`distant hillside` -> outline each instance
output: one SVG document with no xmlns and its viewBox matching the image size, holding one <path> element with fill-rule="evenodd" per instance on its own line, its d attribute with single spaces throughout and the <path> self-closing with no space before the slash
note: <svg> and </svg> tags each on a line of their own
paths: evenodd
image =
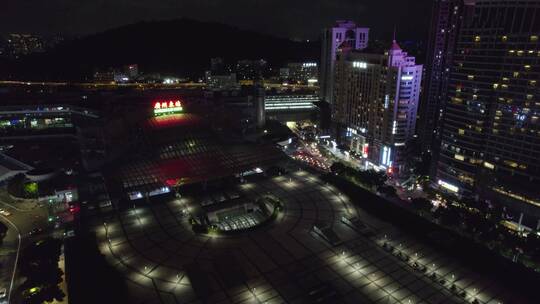
<svg viewBox="0 0 540 304">
<path fill-rule="evenodd" d="M 266 59 L 274 67 L 289 61 L 310 60 L 318 60 L 320 51 L 318 43 L 295 42 L 290 40 L 238 29 L 230 26 L 214 23 L 207 23 L 184 19 L 167 21 L 143 22 L 122 27 L 64 43 L 45 54 L 37 54 L 9 64 L 0 73 L 8 75 L 12 78 L 27 79 L 53 79 L 82 80 L 89 77 L 95 67 L 119 66 L 123 64 L 138 63 L 143 72 L 152 72 L 171 73 L 188 76 L 200 76 L 209 66 L 210 57 L 223 57 L 226 62 L 234 62 L 239 59 Z"/>
</svg>

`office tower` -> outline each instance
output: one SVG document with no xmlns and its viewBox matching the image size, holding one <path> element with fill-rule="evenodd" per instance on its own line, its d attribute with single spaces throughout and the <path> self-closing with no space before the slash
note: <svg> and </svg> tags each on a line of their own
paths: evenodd
<svg viewBox="0 0 540 304">
<path fill-rule="evenodd" d="M 263 59 L 258 60 L 241 60 L 237 62 L 236 69 L 236 75 L 238 80 L 255 80 L 259 78 L 263 78 L 267 73 L 267 62 Z"/>
<path fill-rule="evenodd" d="M 288 67 L 284 67 L 279 69 L 279 77 L 281 81 L 285 81 L 289 80 L 290 74 L 290 69 Z"/>
<path fill-rule="evenodd" d="M 294 63 L 288 63 L 287 67 L 289 72 L 289 77 L 293 82 L 302 84 L 315 83 L 317 82 L 318 74 L 318 68 L 317 63 L 313 62 L 296 62 Z"/>
<path fill-rule="evenodd" d="M 448 99 L 444 110 L 442 139 L 438 164 L 437 179 L 440 188 L 456 195 L 501 202 L 512 208 L 539 216 L 540 198 L 540 120 L 540 49 L 539 45 L 540 19 L 540 0 L 509 1 L 505 0 L 479 0 L 465 4 L 465 14 L 457 40 L 449 82 Z"/>
<path fill-rule="evenodd" d="M 214 75 L 225 75 L 226 73 L 226 69 L 225 64 L 223 58 L 217 57 L 215 58 L 211 58 L 211 65 L 210 70 L 213 76 Z"/>
<path fill-rule="evenodd" d="M 123 71 L 129 78 L 129 79 L 133 80 L 139 76 L 139 73 L 138 64 L 132 64 L 124 66 L 124 71 Z"/>
<path fill-rule="evenodd" d="M 394 39 L 390 49 L 383 54 L 371 54 L 355 51 L 345 50 L 339 51 L 335 71 L 334 102 L 332 106 L 332 120 L 341 126 L 345 134 L 341 143 L 350 146 L 350 150 L 366 158 L 371 166 L 386 169 L 390 172 L 402 175 L 406 158 L 405 148 L 407 143 L 414 135 L 422 74 L 422 65 L 415 64 L 415 59 L 402 50 Z"/>
<path fill-rule="evenodd" d="M 419 109 L 419 119 L 417 132 L 422 146 L 422 151 L 431 153 L 433 161 L 437 155 L 440 144 L 440 138 L 442 109 L 447 96 L 446 95 L 453 55 L 455 48 L 457 35 L 463 14 L 463 0 L 434 0 L 433 5 L 428 43 L 428 49 L 425 70 L 426 72 L 423 92 Z M 437 168 L 434 164 L 433 168 Z"/>
<path fill-rule="evenodd" d="M 365 49 L 368 45 L 369 28 L 364 28 L 358 27 L 353 21 L 337 21 L 335 27 L 324 29 L 322 34 L 320 79 L 319 80 L 321 99 L 329 103 L 332 103 L 333 93 L 334 69 L 338 48 L 344 43 L 350 46 L 353 50 L 360 50 Z"/>
</svg>

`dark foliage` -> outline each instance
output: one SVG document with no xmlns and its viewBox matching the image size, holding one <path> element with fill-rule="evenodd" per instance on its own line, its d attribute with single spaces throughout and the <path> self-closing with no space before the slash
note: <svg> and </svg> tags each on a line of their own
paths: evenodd
<svg viewBox="0 0 540 304">
<path fill-rule="evenodd" d="M 54 299 L 61 300 L 64 296 L 63 292 L 59 289 L 58 285 L 62 280 L 62 272 L 58 267 L 61 244 L 59 240 L 49 238 L 31 244 L 23 250 L 21 257 L 20 272 L 26 279 L 21 288 L 23 295 L 23 303 L 41 303 L 45 301 L 51 301 Z M 32 292 L 30 288 L 36 288 L 37 292 Z"/>
<path fill-rule="evenodd" d="M 358 170 L 344 165 L 344 164 L 338 162 L 334 162 L 330 168 L 333 173 L 340 175 L 344 175 L 355 179 L 359 182 L 368 186 L 375 186 L 379 187 L 383 186 L 387 179 L 386 173 L 382 172 L 377 172 L 373 170 Z"/>
<path fill-rule="evenodd" d="M 127 303 L 127 288 L 122 276 L 115 268 L 108 264 L 104 257 L 97 248 L 95 235 L 89 234 L 84 234 L 71 239 L 67 241 L 65 246 L 66 256 L 66 268 L 69 292 L 70 303 L 88 304 L 103 303 Z"/>
</svg>

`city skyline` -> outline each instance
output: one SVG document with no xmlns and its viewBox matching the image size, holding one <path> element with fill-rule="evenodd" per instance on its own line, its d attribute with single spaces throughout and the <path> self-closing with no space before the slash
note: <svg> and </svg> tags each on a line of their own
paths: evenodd
<svg viewBox="0 0 540 304">
<path fill-rule="evenodd" d="M 313 0 L 263 0 L 255 1 L 197 0 L 8 1 L 0 13 L 0 298 L 0 304 L 149 304 L 348 303 L 445 304 L 537 304 L 540 276 L 540 0 Z M 114 27 L 118 28 L 79 38 L 41 35 L 61 30 L 84 35 Z"/>
</svg>

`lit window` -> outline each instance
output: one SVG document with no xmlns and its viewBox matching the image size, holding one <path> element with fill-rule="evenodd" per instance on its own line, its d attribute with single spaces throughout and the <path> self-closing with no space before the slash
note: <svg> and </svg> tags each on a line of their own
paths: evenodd
<svg viewBox="0 0 540 304">
<path fill-rule="evenodd" d="M 523 67 L 527 70 L 528 70 L 532 67 L 530 65 L 526 65 Z"/>
<path fill-rule="evenodd" d="M 474 80 L 474 75 L 469 75 L 467 76 L 468 80 Z"/>
<path fill-rule="evenodd" d="M 517 168 L 518 166 L 518 164 L 517 163 L 513 161 L 505 160 L 504 163 L 509 166 L 513 168 Z"/>
<path fill-rule="evenodd" d="M 459 190 L 460 189 L 456 186 L 441 180 L 438 180 L 438 184 L 442 187 L 450 191 L 457 193 Z"/>
<path fill-rule="evenodd" d="M 460 135 L 464 135 L 465 134 L 465 130 L 463 129 L 458 129 L 459 136 Z"/>
<path fill-rule="evenodd" d="M 488 168 L 489 169 L 493 170 L 495 167 L 494 165 L 488 162 L 484 162 L 484 167 Z"/>
<path fill-rule="evenodd" d="M 464 156 L 459 154 L 455 154 L 454 157 L 456 159 L 461 160 L 459 161 L 464 161 L 465 159 L 465 157 Z"/>
<path fill-rule="evenodd" d="M 481 41 L 481 37 L 479 36 L 475 36 L 474 39 L 475 42 L 480 42 Z"/>
<path fill-rule="evenodd" d="M 497 89 L 499 85 L 500 84 L 494 83 L 493 85 L 493 89 Z"/>
<path fill-rule="evenodd" d="M 538 41 L 538 36 L 537 35 L 534 35 L 530 36 L 530 41 L 534 42 L 537 41 Z"/>
<path fill-rule="evenodd" d="M 505 42 L 509 39 L 508 38 L 507 36 L 502 36 L 502 41 Z"/>
</svg>

